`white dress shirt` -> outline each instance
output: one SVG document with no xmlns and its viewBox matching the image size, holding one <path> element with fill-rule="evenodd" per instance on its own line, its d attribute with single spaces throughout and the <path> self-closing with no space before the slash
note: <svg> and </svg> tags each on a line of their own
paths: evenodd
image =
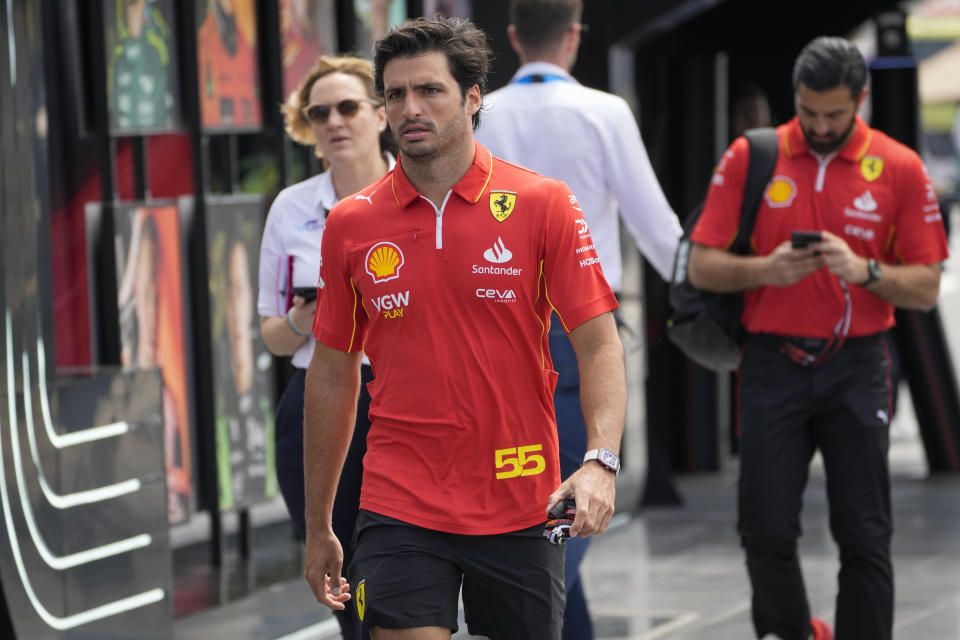
<svg viewBox="0 0 960 640">
<path fill-rule="evenodd" d="M 606 279 L 615 292 L 620 290 L 622 270 L 617 209 L 644 256 L 665 280 L 670 281 L 677 245 L 683 230 L 663 193 L 651 166 L 635 120 L 627 103 L 620 97 L 583 86 L 561 68 L 545 62 L 534 62 L 522 66 L 507 86 L 487 95 L 476 138 L 497 157 L 530 168 L 543 175 L 562 179 L 578 199 L 588 224 Z M 540 75 L 544 81 L 530 82 L 529 77 Z"/>
<path fill-rule="evenodd" d="M 260 252 L 258 312 L 262 317 L 283 316 L 287 313 L 287 287 L 316 287 L 319 275 L 321 241 L 327 212 L 338 202 L 330 170 L 283 189 L 271 205 L 265 225 Z M 309 365 L 315 346 L 315 338 L 311 335 L 292 356 L 292 365 L 304 369 Z M 388 169 L 392 169 L 395 163 L 393 156 L 385 152 Z M 288 279 L 288 272 L 292 272 L 292 277 Z"/>
</svg>

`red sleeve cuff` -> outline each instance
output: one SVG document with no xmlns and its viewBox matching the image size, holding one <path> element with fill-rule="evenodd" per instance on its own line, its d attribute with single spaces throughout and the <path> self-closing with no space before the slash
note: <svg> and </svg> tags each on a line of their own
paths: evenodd
<svg viewBox="0 0 960 640">
<path fill-rule="evenodd" d="M 611 290 L 600 297 L 572 309 L 567 309 L 562 316 L 557 312 L 564 328 L 568 333 L 580 325 L 593 318 L 607 312 L 614 311 L 619 306 L 615 296 Z"/>
</svg>

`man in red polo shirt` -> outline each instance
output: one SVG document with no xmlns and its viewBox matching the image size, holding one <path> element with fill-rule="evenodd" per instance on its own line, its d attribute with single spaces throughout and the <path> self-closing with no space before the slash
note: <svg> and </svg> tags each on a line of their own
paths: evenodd
<svg viewBox="0 0 960 640">
<path fill-rule="evenodd" d="M 564 498 L 576 498 L 578 510 L 570 531 L 582 537 L 604 532 L 612 514 L 618 450 L 626 412 L 623 354 L 611 312 L 617 303 L 604 278 L 579 204 L 564 184 L 492 157 L 473 137 L 486 84 L 488 53 L 484 34 L 467 21 L 441 18 L 411 20 L 377 43 L 374 79 L 401 147 L 397 167 L 378 182 L 338 203 L 326 220 L 314 334 L 319 342 L 306 375 L 305 460 L 307 499 L 307 577 L 320 603 L 340 609 L 350 587 L 341 577 L 341 549 L 330 527 L 330 509 L 352 426 L 358 387 L 361 348 L 373 367 L 369 433 L 354 557 L 349 572 L 362 624 L 377 638 L 447 639 L 456 628 L 460 585 L 470 633 L 498 639 L 559 639 L 563 612 L 563 552 L 542 537 L 547 509 Z M 551 312 L 555 309 L 578 355 L 591 460 L 561 484 L 552 397 L 557 374 L 553 371 L 547 338 Z"/>
<path fill-rule="evenodd" d="M 690 279 L 696 287 L 719 292 L 745 291 L 742 323 L 748 333 L 739 370 L 740 454 L 739 529 L 753 591 L 753 621 L 758 638 L 770 633 L 784 639 L 831 638 L 829 626 L 818 618 L 811 619 L 797 553 L 802 495 L 812 454 L 819 448 L 827 474 L 832 533 L 839 547 L 841 564 L 835 622 L 838 638 L 890 639 L 893 608 L 893 578 L 890 558 L 891 518 L 887 457 L 891 394 L 886 331 L 894 325 L 894 306 L 928 311 L 937 301 L 942 261 L 947 257 L 946 239 L 935 195 L 918 154 L 866 125 L 855 113 L 867 94 L 865 61 L 854 45 L 844 39 L 821 37 L 807 45 L 796 60 L 793 76 L 797 117 L 778 129 L 781 153 L 760 207 L 752 239 L 753 255 L 739 257 L 725 250 L 736 235 L 748 161 L 747 140 L 737 139 L 718 164 L 701 218 L 691 238 Z M 790 239 L 795 230 L 819 232 L 820 240 L 796 249 Z"/>
</svg>

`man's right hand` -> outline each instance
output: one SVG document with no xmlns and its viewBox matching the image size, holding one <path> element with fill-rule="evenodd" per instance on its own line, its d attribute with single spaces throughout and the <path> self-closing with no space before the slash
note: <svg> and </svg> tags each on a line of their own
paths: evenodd
<svg viewBox="0 0 960 640">
<path fill-rule="evenodd" d="M 342 547 L 330 527 L 313 534 L 308 530 L 306 545 L 306 562 L 305 577 L 319 603 L 334 610 L 345 610 L 344 602 L 351 598 L 349 583 L 341 575 L 343 558 Z"/>
<path fill-rule="evenodd" d="M 819 255 L 814 255 L 814 250 L 810 248 L 793 249 L 790 241 L 785 241 L 766 257 L 765 274 L 765 284 L 780 287 L 791 286 L 807 276 L 825 266 L 823 258 Z"/>
</svg>

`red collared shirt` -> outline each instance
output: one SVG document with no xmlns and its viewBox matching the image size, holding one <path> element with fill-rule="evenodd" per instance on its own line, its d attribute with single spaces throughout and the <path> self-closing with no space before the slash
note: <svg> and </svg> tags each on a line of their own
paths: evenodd
<svg viewBox="0 0 960 640">
<path fill-rule="evenodd" d="M 465 175 L 436 206 L 415 190 L 399 164 L 383 179 L 337 205 L 329 215 L 322 243 L 321 289 L 314 326 L 315 338 L 329 347 L 349 352 L 363 348 L 373 367 L 371 419 L 360 507 L 426 528 L 465 534 L 492 534 L 522 529 L 543 522 L 547 496 L 559 485 L 557 437 L 552 398 L 555 379 L 546 336 L 551 311 L 555 307 L 567 330 L 618 306 L 600 268 L 588 227 L 576 200 L 563 183 L 496 159 L 477 143 L 474 162 Z"/>
<path fill-rule="evenodd" d="M 777 128 L 781 152 L 760 206 L 751 242 L 755 255 L 767 255 L 783 242 L 789 240 L 792 230 L 827 230 L 844 239 L 856 254 L 885 263 L 932 264 L 943 261 L 948 255 L 946 239 L 936 196 L 920 157 L 912 150 L 867 125 L 858 117 L 852 139 L 842 150 L 823 159 L 809 151 L 797 118 Z M 829 338 L 844 309 L 844 298 L 838 280 L 824 268 L 789 287 L 766 286 L 745 292 L 742 323 L 749 332 Z M 706 246 L 726 248 L 733 241 L 738 227 L 749 154 L 746 138 L 740 137 L 728 149 L 715 171 L 703 211 L 691 238 Z M 870 335 L 894 326 L 893 306 L 863 288 L 851 284 L 852 315 L 849 336 Z"/>
</svg>

